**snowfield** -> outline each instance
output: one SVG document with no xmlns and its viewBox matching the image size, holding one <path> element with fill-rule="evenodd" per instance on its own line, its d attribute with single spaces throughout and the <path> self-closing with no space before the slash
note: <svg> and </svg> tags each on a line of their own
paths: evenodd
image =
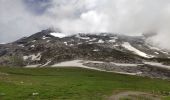
<svg viewBox="0 0 170 100">
<path fill-rule="evenodd" d="M 150 65 L 158 67 L 170 69 L 170 66 L 166 65 L 161 64 L 163 63 L 151 62 L 144 62 L 144 64 Z"/>
<path fill-rule="evenodd" d="M 130 43 L 126 42 L 125 42 L 121 45 L 128 50 L 133 52 L 138 55 L 142 57 L 148 58 L 152 58 L 153 56 L 147 54 L 137 49 L 132 46 L 131 45 Z"/>
<path fill-rule="evenodd" d="M 109 71 L 98 69 L 99 68 L 89 67 L 82 64 L 89 63 L 103 63 L 105 62 L 97 61 L 91 61 L 77 60 L 73 60 L 71 61 L 62 62 L 57 64 L 52 65 L 52 67 L 78 67 L 82 68 L 95 70 L 108 72 L 112 72 L 122 74 L 131 75 L 135 75 L 142 74 L 140 72 L 134 73 L 123 72 L 113 71 Z M 134 64 L 129 64 L 128 66 L 132 65 L 133 66 L 138 66 Z M 127 64 L 118 64 L 121 65 L 125 66 Z"/>
<path fill-rule="evenodd" d="M 150 65 L 156 68 L 161 68 L 166 69 L 164 70 L 170 69 L 170 66 L 164 65 L 160 63 L 152 62 L 144 62 L 140 64 L 137 64 L 123 63 L 108 62 L 96 61 L 80 60 L 76 60 L 66 61 L 54 64 L 55 65 L 49 65 L 51 62 L 51 60 L 48 60 L 45 64 L 41 65 L 42 64 L 28 65 L 24 67 L 27 68 L 32 68 L 43 67 L 47 66 L 48 68 L 48 66 L 56 68 L 71 67 L 76 67 L 88 69 L 100 71 L 109 72 L 117 73 L 121 74 L 130 75 L 146 75 L 142 73 L 144 72 L 137 69 L 139 68 L 143 65 Z M 111 67 L 112 65 L 113 69 L 114 70 L 109 70 L 107 69 Z M 107 66 L 108 63 L 112 64 L 111 66 Z M 119 69 L 122 68 L 123 68 L 124 66 L 125 70 Z M 90 63 L 93 65 L 88 65 Z M 99 65 L 99 67 L 97 66 L 94 65 Z M 103 65 L 105 66 L 103 68 L 102 65 Z M 147 72 L 150 73 L 150 72 L 151 71 Z M 101 67 L 100 66 L 101 63 Z M 105 65 L 103 64 L 107 64 Z"/>
<path fill-rule="evenodd" d="M 83 65 L 84 61 L 82 60 L 74 60 L 70 61 L 63 62 L 56 64 L 52 65 L 52 67 L 79 67 L 89 69 L 100 70 L 100 69 L 89 67 Z"/>
</svg>

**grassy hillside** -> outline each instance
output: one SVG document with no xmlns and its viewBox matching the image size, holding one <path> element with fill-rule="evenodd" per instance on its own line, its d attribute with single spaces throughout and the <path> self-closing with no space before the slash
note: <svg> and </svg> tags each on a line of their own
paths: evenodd
<svg viewBox="0 0 170 100">
<path fill-rule="evenodd" d="M 117 74 L 104 72 L 101 72 L 90 70 L 78 68 L 37 68 L 33 69 L 15 68 L 0 68 L 0 100 L 100 100 L 105 99 L 115 93 L 121 91 L 142 91 L 155 94 L 165 98 L 164 99 L 166 100 L 170 100 L 168 96 L 170 91 L 170 81 L 166 80 L 154 79 L 131 76 Z"/>
</svg>

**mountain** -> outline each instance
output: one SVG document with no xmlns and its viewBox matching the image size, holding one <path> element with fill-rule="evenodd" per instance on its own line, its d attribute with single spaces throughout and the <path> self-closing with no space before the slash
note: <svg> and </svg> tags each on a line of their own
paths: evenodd
<svg viewBox="0 0 170 100">
<path fill-rule="evenodd" d="M 168 51 L 155 47 L 150 44 L 146 42 L 147 37 L 143 36 L 127 36 L 118 34 L 104 33 L 93 34 L 89 33 L 79 33 L 72 35 L 67 35 L 67 36 L 63 33 L 55 31 L 51 29 L 48 29 L 34 34 L 28 37 L 25 37 L 11 43 L 5 44 L 0 44 L 0 65 L 5 66 L 13 66 L 40 67 L 53 66 L 59 63 L 67 61 L 79 61 L 85 66 L 99 70 L 110 71 L 122 72 L 128 74 L 140 74 L 146 72 L 144 76 L 163 77 L 170 77 L 169 72 L 170 58 L 170 54 Z M 154 71 L 153 75 L 147 75 L 150 70 Z M 83 63 L 80 61 L 89 61 L 90 62 Z M 98 63 L 94 62 L 98 60 Z M 72 66 L 74 65 L 69 65 Z"/>
</svg>

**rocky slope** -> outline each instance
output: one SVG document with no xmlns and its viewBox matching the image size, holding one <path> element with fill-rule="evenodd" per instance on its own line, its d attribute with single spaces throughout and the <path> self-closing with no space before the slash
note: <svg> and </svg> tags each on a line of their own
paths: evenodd
<svg viewBox="0 0 170 100">
<path fill-rule="evenodd" d="M 66 61 L 77 60 L 75 59 L 84 60 L 94 61 L 111 62 L 117 63 L 134 64 L 145 64 L 146 66 L 145 62 L 151 62 L 164 64 L 168 65 L 170 62 L 170 53 L 164 50 L 155 47 L 151 45 L 146 42 L 146 37 L 142 36 L 127 36 L 115 34 L 107 33 L 90 34 L 86 33 L 80 33 L 73 35 L 66 36 L 62 33 L 59 33 L 49 29 L 34 34 L 28 37 L 25 37 L 16 41 L 12 43 L 4 44 L 0 44 L 0 65 L 5 66 L 36 66 L 41 67 L 50 66 L 60 62 Z"/>
<path fill-rule="evenodd" d="M 141 37 L 134 37 L 112 34 L 107 33 L 93 34 L 86 34 L 84 33 L 67 36 L 66 36 L 62 33 L 58 33 L 51 30 L 44 30 L 42 31 L 32 35 L 29 37 L 25 37 L 16 41 L 12 43 L 6 44 L 1 44 L 0 47 L 0 54 L 1 60 L 0 64 L 3 65 L 12 63 L 9 61 L 3 61 L 3 58 L 9 57 L 14 57 L 19 59 L 23 59 L 24 63 L 24 65 L 40 64 L 42 65 L 50 61 L 49 65 L 54 64 L 58 62 L 77 59 L 92 60 L 111 62 L 126 63 L 141 63 L 145 60 L 164 61 L 169 60 L 170 56 L 170 54 L 167 52 L 158 48 L 154 47 L 150 45 L 145 42 L 145 37 L 139 36 Z"/>
</svg>

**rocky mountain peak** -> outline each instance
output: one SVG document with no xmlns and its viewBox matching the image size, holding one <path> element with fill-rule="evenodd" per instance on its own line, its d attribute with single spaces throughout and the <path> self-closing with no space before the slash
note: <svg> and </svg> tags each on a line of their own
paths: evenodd
<svg viewBox="0 0 170 100">
<path fill-rule="evenodd" d="M 157 61 L 161 59 L 164 59 L 169 60 L 170 56 L 169 52 L 160 49 L 152 46 L 145 42 L 145 39 L 141 36 L 127 36 L 118 34 L 104 33 L 80 33 L 71 35 L 67 35 L 65 34 L 52 29 L 48 29 L 34 34 L 28 37 L 25 37 L 14 42 L 4 45 L 0 46 L 0 63 L 4 65 L 7 64 L 11 64 L 10 60 L 4 61 L 4 57 L 6 59 L 11 57 L 12 56 L 16 56 L 23 60 L 23 64 L 26 65 L 38 64 L 43 65 L 49 61 L 51 62 L 46 65 L 50 65 L 63 61 L 78 59 L 88 59 L 102 61 L 130 63 L 141 63 L 145 60 L 152 60 Z"/>
</svg>

